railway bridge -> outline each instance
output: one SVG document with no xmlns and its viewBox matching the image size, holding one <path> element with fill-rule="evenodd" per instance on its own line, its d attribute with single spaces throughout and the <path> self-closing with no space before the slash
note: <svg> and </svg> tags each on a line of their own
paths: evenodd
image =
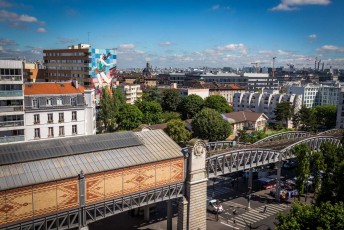
<svg viewBox="0 0 344 230">
<path fill-rule="evenodd" d="M 145 219 L 149 219 L 149 205 L 165 201 L 167 210 L 167 229 L 172 229 L 172 200 L 178 198 L 178 229 L 206 229 L 206 191 L 208 178 L 256 167 L 272 163 L 280 163 L 284 160 L 292 158 L 291 149 L 302 142 L 307 144 L 315 151 L 326 141 L 339 145 L 341 132 L 335 131 L 317 135 L 302 133 L 283 133 L 248 146 L 230 147 L 229 142 L 213 142 L 209 143 L 199 140 L 191 140 L 187 148 L 182 149 L 161 130 L 144 130 L 137 132 L 124 132 L 50 140 L 16 144 L 0 145 L 0 229 L 17 230 L 50 230 L 55 229 L 86 228 L 89 223 L 129 210 L 143 207 Z"/>
</svg>

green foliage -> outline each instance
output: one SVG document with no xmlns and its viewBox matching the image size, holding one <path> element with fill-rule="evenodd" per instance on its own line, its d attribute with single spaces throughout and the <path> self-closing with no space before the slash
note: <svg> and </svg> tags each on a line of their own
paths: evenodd
<svg viewBox="0 0 344 230">
<path fill-rule="evenodd" d="M 111 96 L 107 88 L 102 88 L 102 97 L 100 98 L 99 105 L 99 114 L 98 112 L 99 120 L 101 120 L 103 122 L 105 131 L 109 131 L 112 126 L 113 128 L 114 123 L 116 122 L 115 113 Z"/>
<path fill-rule="evenodd" d="M 294 115 L 293 120 L 294 125 L 296 124 L 296 120 L 298 120 L 298 125 L 299 129 L 303 131 L 314 132 L 317 130 L 317 119 L 314 112 L 313 112 L 311 108 L 308 108 L 304 106 L 302 106 L 300 110 Z"/>
<path fill-rule="evenodd" d="M 120 112 L 119 118 L 120 122 L 119 127 L 123 130 L 131 130 L 136 128 L 140 125 L 142 124 L 143 115 L 141 111 L 137 108 L 137 106 L 129 104 L 125 104 Z"/>
<path fill-rule="evenodd" d="M 270 135 L 268 135 L 268 134 L 263 131 L 254 131 L 250 133 L 249 133 L 245 130 L 238 130 L 239 143 L 240 142 L 241 142 L 249 144 L 249 143 L 251 144 L 257 142 L 257 141 L 262 139 Z"/>
<path fill-rule="evenodd" d="M 183 121 L 179 119 L 174 119 L 176 120 L 170 120 L 167 124 L 166 132 L 175 142 L 180 143 L 184 143 L 190 139 L 191 134 L 185 127 L 186 123 Z"/>
<path fill-rule="evenodd" d="M 150 125 L 155 124 L 161 123 L 162 119 L 162 108 L 160 104 L 158 102 L 154 101 L 136 101 L 138 102 L 134 104 L 142 111 L 143 115 L 142 123 Z"/>
<path fill-rule="evenodd" d="M 328 202 L 318 205 L 310 205 L 295 203 L 288 214 L 279 213 L 277 218 L 278 222 L 275 230 L 291 230 L 289 229 L 297 230 L 310 229 L 308 230 L 318 229 L 337 230 L 344 229 L 344 213 L 343 202 L 332 204 Z"/>
<path fill-rule="evenodd" d="M 321 182 L 321 178 L 320 171 L 323 171 L 325 167 L 324 168 L 324 163 L 323 156 L 322 152 L 318 151 L 312 153 L 311 158 L 310 165 L 311 171 L 314 176 L 313 186 L 314 186 L 315 193 L 318 193 L 320 186 Z"/>
<path fill-rule="evenodd" d="M 112 91 L 113 106 L 114 110 L 114 114 L 116 121 L 119 117 L 119 112 L 126 103 L 126 99 L 124 94 L 122 90 L 119 88 L 113 88 Z"/>
<path fill-rule="evenodd" d="M 179 91 L 176 89 L 167 89 L 163 91 L 162 95 L 162 99 L 161 104 L 165 112 L 166 111 L 172 111 L 172 112 L 177 110 L 178 104 L 179 106 L 180 100 Z"/>
<path fill-rule="evenodd" d="M 181 118 L 181 114 L 177 112 L 164 112 L 162 116 L 163 118 L 163 122 L 165 123 L 171 120 L 175 119 L 179 119 Z"/>
<path fill-rule="evenodd" d="M 296 171 L 297 171 L 296 187 L 297 187 L 300 194 L 304 194 L 304 187 L 306 182 L 310 175 L 310 161 L 311 151 L 307 144 L 302 144 L 295 146 L 292 150 L 292 155 L 293 153 L 296 157 L 298 163 Z"/>
<path fill-rule="evenodd" d="M 281 122 L 285 124 L 286 125 L 288 124 L 288 120 L 291 119 L 291 118 L 293 114 L 293 107 L 291 102 L 286 102 L 286 101 L 277 104 L 274 112 L 275 114 L 275 118 L 277 122 Z"/>
<path fill-rule="evenodd" d="M 160 103 L 161 99 L 161 94 L 160 90 L 156 87 L 151 87 L 153 88 L 149 88 L 145 93 L 144 91 L 142 99 L 144 101 L 156 101 Z"/>
<path fill-rule="evenodd" d="M 202 139 L 212 141 L 218 141 L 225 140 L 232 132 L 232 128 L 230 124 L 222 118 L 221 114 L 215 110 L 214 109 L 204 108 L 197 114 L 195 116 L 192 122 L 192 124 L 193 136 Z"/>
<path fill-rule="evenodd" d="M 194 117 L 202 108 L 204 103 L 203 99 L 200 96 L 193 94 L 183 97 L 179 105 L 179 111 L 182 113 L 183 119 L 190 119 Z"/>
<path fill-rule="evenodd" d="M 337 109 L 335 105 L 321 105 L 313 107 L 312 111 L 314 112 L 319 129 L 320 128 L 330 129 L 335 128 L 336 124 Z"/>
<path fill-rule="evenodd" d="M 208 97 L 204 100 L 204 107 L 210 108 L 215 110 L 222 114 L 223 113 L 228 113 L 233 111 L 232 107 L 230 107 L 228 103 L 224 97 L 220 95 L 212 95 Z"/>
</svg>

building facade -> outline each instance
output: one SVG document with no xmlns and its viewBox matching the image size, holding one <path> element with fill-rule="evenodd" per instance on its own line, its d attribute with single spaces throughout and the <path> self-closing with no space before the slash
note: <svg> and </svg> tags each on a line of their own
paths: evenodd
<svg viewBox="0 0 344 230">
<path fill-rule="evenodd" d="M 56 138 L 70 137 L 96 134 L 96 113 L 94 96 L 94 89 L 88 90 L 78 84 L 75 80 L 74 82 L 48 83 L 26 83 L 24 91 L 25 95 L 25 140 L 28 141 L 49 139 Z"/>
<path fill-rule="evenodd" d="M 181 98 L 182 97 L 184 97 L 192 94 L 200 96 L 203 100 L 204 99 L 209 96 L 209 89 L 205 88 L 176 88 L 179 90 Z"/>
<path fill-rule="evenodd" d="M 337 105 L 338 103 L 339 95 L 341 91 L 341 87 L 340 84 L 326 85 L 319 84 L 321 85 L 319 85 L 308 84 L 304 85 L 294 85 L 288 86 L 288 90 L 287 90 L 289 94 L 294 94 L 301 95 L 302 97 L 302 103 L 305 107 L 310 108 L 311 108 L 318 105 Z"/>
<path fill-rule="evenodd" d="M 267 73 L 244 73 L 244 77 L 247 78 L 247 90 L 252 91 L 260 90 L 264 88 L 273 88 L 278 86 L 278 83 L 275 77 L 274 79 Z"/>
<path fill-rule="evenodd" d="M 142 92 L 141 88 L 139 84 L 123 84 L 121 85 L 117 86 L 121 88 L 126 98 L 126 103 L 129 104 L 134 104 L 137 99 L 142 98 Z"/>
<path fill-rule="evenodd" d="M 44 56 L 44 62 L 45 70 L 44 81 L 55 82 L 63 82 L 73 80 L 77 80 L 81 85 L 88 86 L 94 84 L 97 86 L 105 83 L 109 84 L 111 80 L 111 71 L 107 71 L 116 66 L 116 50 L 110 49 L 99 49 L 93 48 L 88 44 L 80 44 L 71 46 L 66 49 L 61 49 L 43 50 Z"/>
<path fill-rule="evenodd" d="M 228 113 L 222 115 L 224 119 L 228 121 L 232 125 L 233 129 L 233 134 L 238 134 L 236 133 L 240 130 L 253 130 L 260 131 L 264 130 L 265 127 L 268 120 L 268 118 L 264 113 L 260 113 L 247 111 L 242 111 L 238 112 L 234 112 Z"/>
<path fill-rule="evenodd" d="M 290 94 L 268 93 L 253 93 L 247 92 L 245 93 L 238 93 L 234 94 L 233 101 L 233 111 L 235 112 L 249 110 L 255 112 L 264 113 L 269 119 L 269 123 L 275 123 L 275 114 L 274 112 L 276 108 L 278 103 L 285 102 L 289 102 L 293 105 L 294 109 L 294 113 L 297 113 L 301 109 L 302 103 L 302 96 L 294 94 Z M 291 128 L 293 123 L 289 119 L 287 126 Z"/>
<path fill-rule="evenodd" d="M 337 108 L 336 128 L 341 129 L 343 129 L 344 127 L 344 90 L 342 90 L 339 95 L 338 103 Z"/>
<path fill-rule="evenodd" d="M 25 128 L 24 115 L 24 104 L 23 81 L 23 68 L 22 61 L 16 60 L 0 60 L 0 144 L 12 142 L 24 141 Z"/>
</svg>

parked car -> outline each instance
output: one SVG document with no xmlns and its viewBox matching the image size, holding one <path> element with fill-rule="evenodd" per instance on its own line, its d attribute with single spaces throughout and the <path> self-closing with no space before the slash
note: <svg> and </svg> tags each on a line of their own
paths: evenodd
<svg viewBox="0 0 344 230">
<path fill-rule="evenodd" d="M 221 213 L 223 212 L 223 208 L 219 201 L 215 199 L 208 199 L 207 202 L 207 210 L 214 213 Z"/>
<path fill-rule="evenodd" d="M 285 169 L 291 169 L 296 167 L 297 166 L 297 162 L 293 160 L 289 160 L 285 162 L 284 163 L 282 167 Z"/>
</svg>

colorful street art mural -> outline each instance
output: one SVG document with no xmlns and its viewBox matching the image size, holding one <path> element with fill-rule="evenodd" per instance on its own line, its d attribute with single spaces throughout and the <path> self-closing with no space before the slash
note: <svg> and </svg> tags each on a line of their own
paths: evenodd
<svg viewBox="0 0 344 230">
<path fill-rule="evenodd" d="M 92 76 L 92 80 L 95 87 L 96 88 L 101 88 L 105 86 L 109 86 L 111 84 L 112 80 L 115 76 L 116 70 L 116 50 L 112 49 L 100 49 L 90 48 L 90 58 L 89 56 L 90 65 L 89 63 L 90 70 L 89 74 Z"/>
</svg>

